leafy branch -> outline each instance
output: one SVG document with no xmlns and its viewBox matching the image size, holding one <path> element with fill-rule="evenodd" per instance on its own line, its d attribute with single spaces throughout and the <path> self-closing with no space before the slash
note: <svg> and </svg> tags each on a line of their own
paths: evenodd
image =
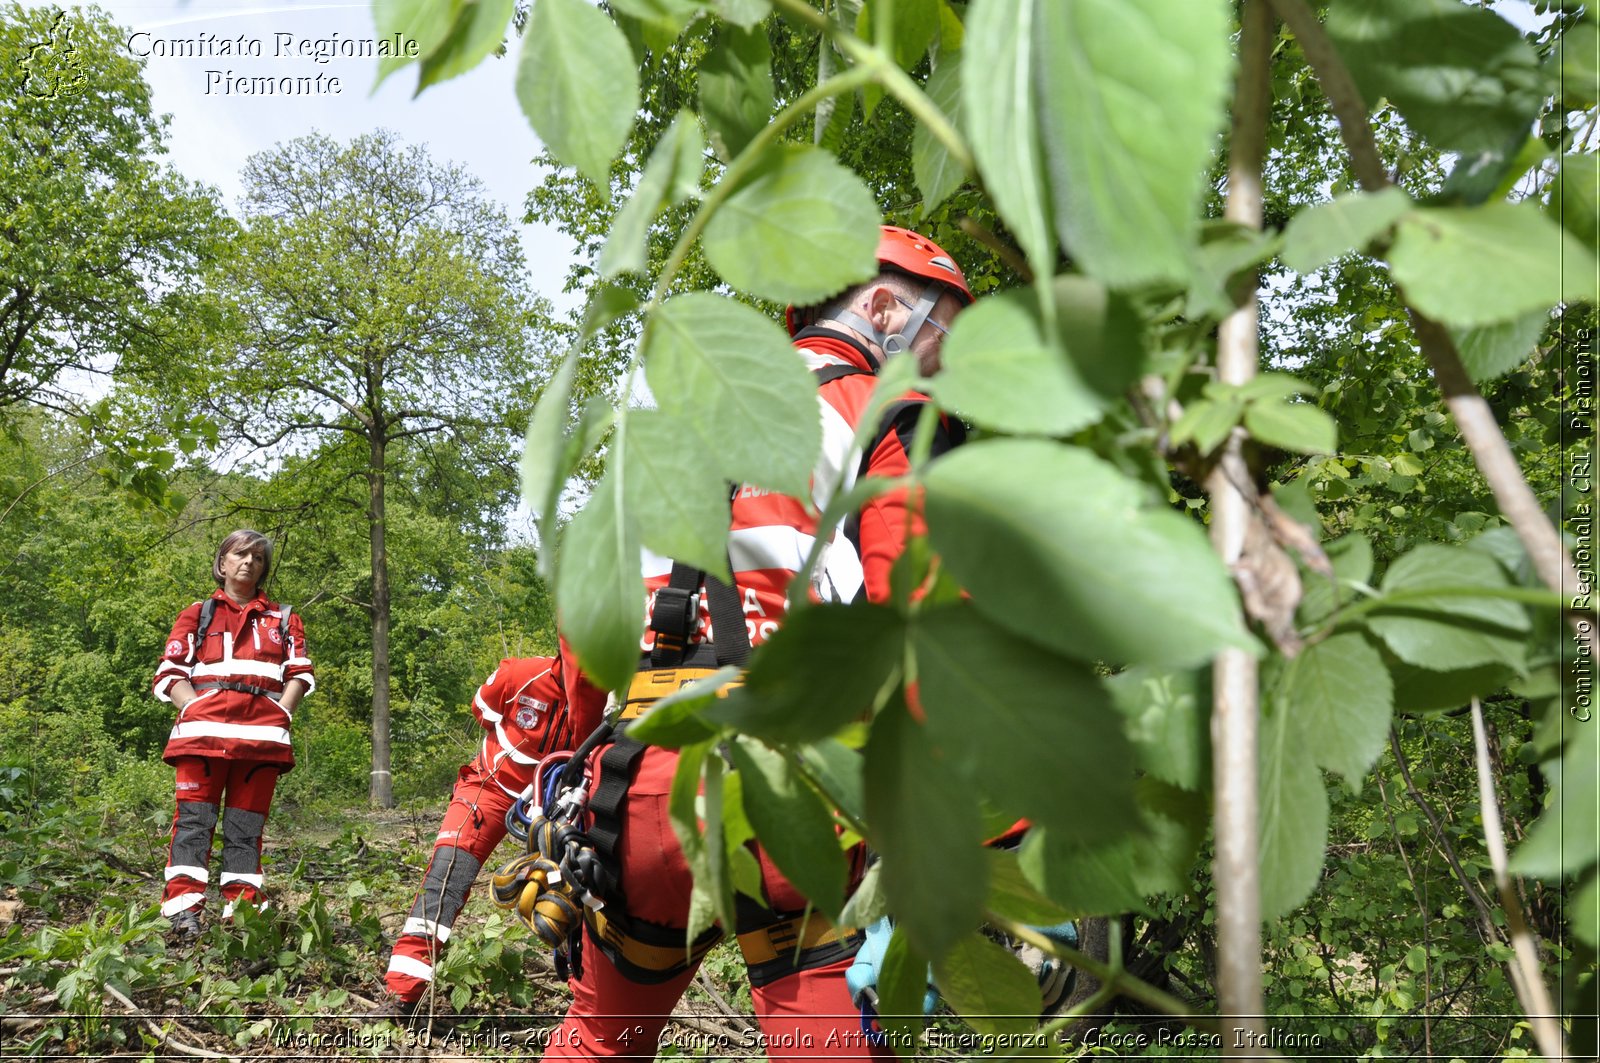
<svg viewBox="0 0 1600 1063">
<path fill-rule="evenodd" d="M 1408 304 L 1407 310 L 1417 342 L 1433 370 L 1435 380 L 1478 467 L 1488 483 L 1499 506 L 1525 546 L 1542 581 L 1558 594 L 1580 585 L 1571 557 L 1527 482 L 1488 403 L 1474 385 L 1446 328 Z M 1367 106 L 1348 68 L 1306 0 L 1270 0 L 1298 40 L 1317 75 L 1334 114 L 1353 169 L 1363 189 L 1376 193 L 1394 185 L 1383 166 L 1367 115 Z M 1575 617 L 1569 622 L 1588 641 L 1591 656 L 1600 656 L 1600 626 L 1590 624 L 1585 632 Z"/>
</svg>

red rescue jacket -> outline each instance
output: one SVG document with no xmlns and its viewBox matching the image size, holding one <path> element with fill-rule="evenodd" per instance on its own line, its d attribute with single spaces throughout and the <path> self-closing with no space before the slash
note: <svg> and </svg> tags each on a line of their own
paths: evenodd
<svg viewBox="0 0 1600 1063">
<path fill-rule="evenodd" d="M 877 380 L 865 351 L 856 343 L 831 329 L 809 328 L 793 340 L 808 365 L 823 381 L 817 389 L 823 424 L 823 447 L 811 480 L 811 503 L 820 515 L 836 491 L 848 491 L 861 476 L 897 477 L 908 473 L 911 438 L 927 397 L 911 391 L 889 406 L 864 452 L 851 445 Z M 730 559 L 751 646 L 761 645 L 778 628 L 794 590 L 791 586 L 819 533 L 815 514 L 808 514 L 801 500 L 745 485 L 734 494 L 729 545 Z M 920 507 L 911 507 L 907 490 L 881 494 L 827 533 L 829 541 L 808 592 L 820 601 L 888 600 L 889 575 L 910 534 L 924 531 Z M 645 551 L 643 569 L 647 592 L 647 626 L 640 646 L 648 652 L 655 640 L 648 623 L 656 592 L 669 583 L 671 559 Z M 941 416 L 935 425 L 930 455 L 939 455 L 964 439 L 964 425 Z M 712 638 L 709 606 L 701 595 L 699 625 L 692 642 Z"/>
<path fill-rule="evenodd" d="M 202 604 L 196 602 L 178 614 L 153 681 L 156 698 L 169 702 L 172 683 L 184 678 L 195 686 L 198 696 L 180 709 L 162 758 L 170 764 L 187 755 L 280 764 L 285 773 L 295 764 L 289 731 L 293 715 L 277 701 L 289 679 L 300 679 L 310 689 L 315 683 L 300 616 L 289 611 L 287 626 L 281 622 L 287 608 L 260 596 L 240 607 L 219 588 L 211 597 L 217 604 L 202 646 L 195 644 Z M 255 689 L 250 691 L 211 685 L 220 683 Z"/>
</svg>

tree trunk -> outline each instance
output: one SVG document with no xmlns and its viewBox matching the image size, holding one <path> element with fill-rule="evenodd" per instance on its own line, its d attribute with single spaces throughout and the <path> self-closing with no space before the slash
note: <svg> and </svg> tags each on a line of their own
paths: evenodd
<svg viewBox="0 0 1600 1063">
<path fill-rule="evenodd" d="M 372 579 L 372 766 L 369 798 L 373 807 L 394 808 L 390 739 L 390 662 L 389 655 L 390 593 L 387 568 L 385 504 L 386 440 L 380 431 L 375 431 L 370 441 L 369 481 L 370 493 L 368 514 Z"/>
</svg>

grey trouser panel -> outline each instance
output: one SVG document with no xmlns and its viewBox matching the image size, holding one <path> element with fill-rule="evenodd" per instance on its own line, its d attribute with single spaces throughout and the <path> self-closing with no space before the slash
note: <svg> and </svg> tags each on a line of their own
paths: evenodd
<svg viewBox="0 0 1600 1063">
<path fill-rule="evenodd" d="M 187 866 L 203 868 L 208 866 L 212 841 L 218 817 L 218 810 L 215 805 L 193 801 L 177 801 L 176 824 L 169 859 L 169 866 Z"/>
<path fill-rule="evenodd" d="M 435 849 L 426 874 L 422 888 L 413 905 L 409 916 L 430 921 L 445 927 L 453 925 L 481 868 L 481 863 L 467 851 L 451 846 L 442 846 Z"/>
<path fill-rule="evenodd" d="M 221 866 L 222 872 L 253 874 L 259 870 L 261 842 L 266 817 L 261 813 L 230 807 L 225 809 L 222 816 L 223 840 Z"/>
</svg>

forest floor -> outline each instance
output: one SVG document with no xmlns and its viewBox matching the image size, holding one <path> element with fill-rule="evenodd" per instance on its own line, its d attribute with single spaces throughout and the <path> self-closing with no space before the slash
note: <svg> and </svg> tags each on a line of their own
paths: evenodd
<svg viewBox="0 0 1600 1063">
<path fill-rule="evenodd" d="M 443 805 L 438 801 L 402 809 L 275 812 L 268 825 L 263 861 L 270 908 L 220 920 L 220 900 L 211 897 L 202 938 L 191 944 L 175 943 L 158 913 L 166 829 L 157 817 L 117 829 L 91 799 L 7 814 L 0 856 L 0 1057 L 171 1059 L 311 1059 L 316 1058 L 539 1059 L 569 1001 L 569 989 L 556 975 L 549 952 L 516 917 L 493 906 L 487 883 L 495 868 L 517 855 L 516 841 L 508 838 L 485 865 L 437 968 L 433 991 L 416 1017 L 403 1026 L 361 1018 L 384 997 L 382 980 L 390 948 L 422 879 Z M 738 948 L 728 941 L 712 952 L 660 1039 L 660 1057 L 741 1058 L 758 1055 Z"/>
</svg>

